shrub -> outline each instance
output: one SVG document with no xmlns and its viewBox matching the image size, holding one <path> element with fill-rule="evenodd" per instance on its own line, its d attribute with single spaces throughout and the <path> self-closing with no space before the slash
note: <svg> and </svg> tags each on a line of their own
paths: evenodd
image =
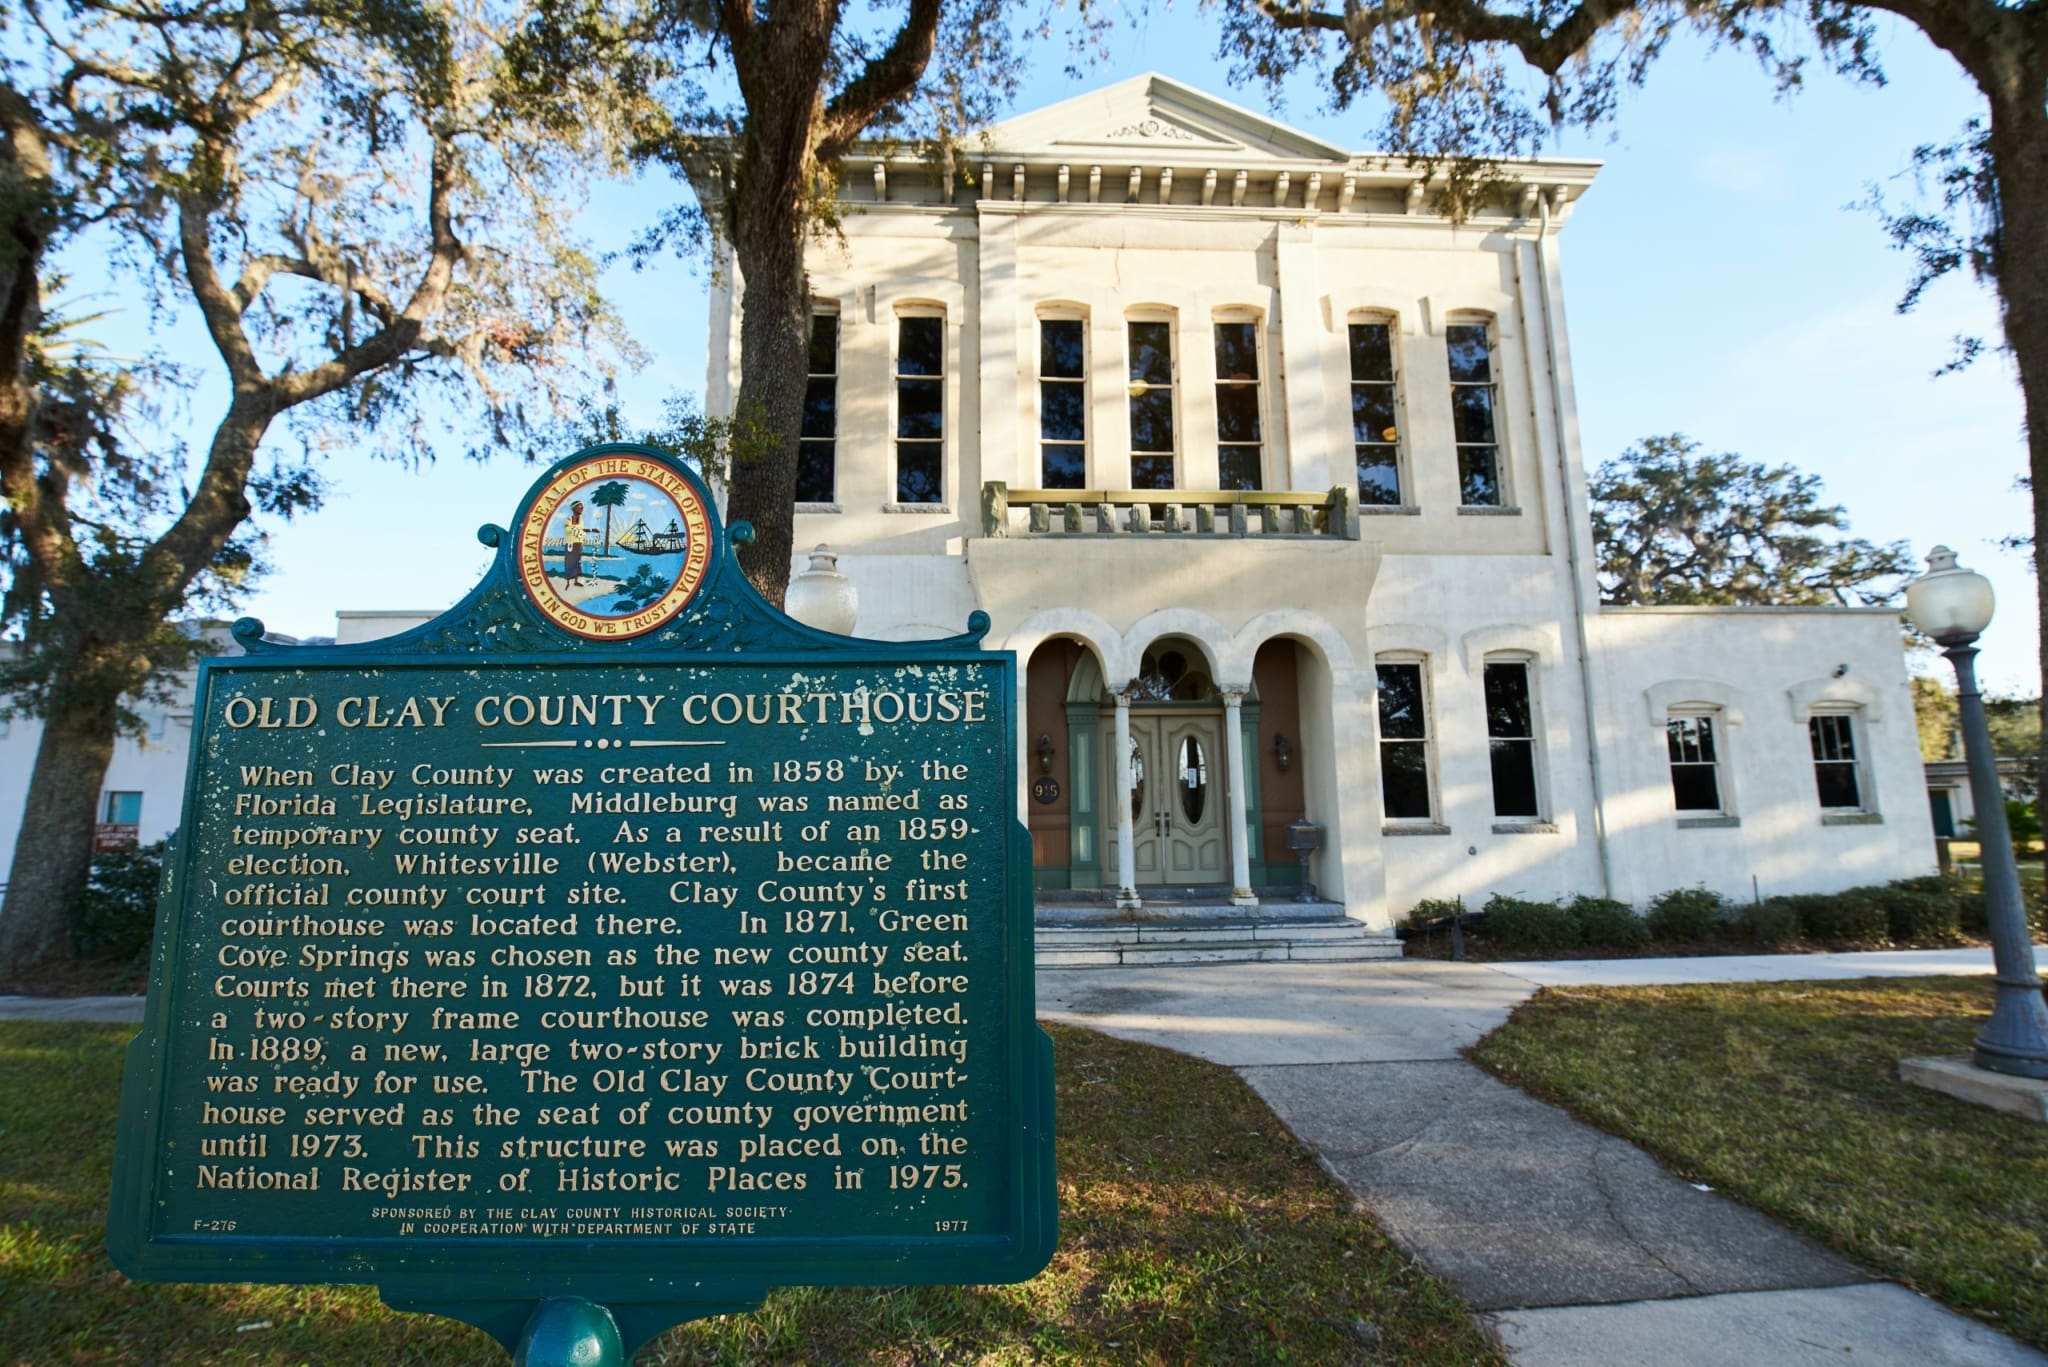
<svg viewBox="0 0 2048 1367">
<path fill-rule="evenodd" d="M 1655 938 L 1683 942 L 1712 940 L 1723 934 L 1725 927 L 1725 906 L 1720 896 L 1703 887 L 1669 890 L 1652 900 L 1647 917 L 1648 929 Z"/>
<path fill-rule="evenodd" d="M 1735 909 L 1734 926 L 1744 939 L 1763 945 L 1778 945 L 1797 939 L 1800 932 L 1800 923 L 1796 909 L 1786 898 L 1773 898 L 1740 906 Z"/>
<path fill-rule="evenodd" d="M 1922 891 L 1894 885 L 1853 890 L 1885 908 L 1887 934 L 1893 942 L 1901 944 L 1922 944 L 1952 942 L 1960 936 L 1960 909 L 1956 899 L 1944 892 Z"/>
<path fill-rule="evenodd" d="M 1419 932 L 1431 927 L 1433 922 L 1446 921 L 1458 915 L 1463 909 L 1462 898 L 1427 898 L 1419 901 L 1403 916 L 1399 925 Z"/>
<path fill-rule="evenodd" d="M 1774 899 L 1793 907 L 1805 938 L 1836 945 L 1867 945 L 1885 942 L 1889 929 L 1889 919 L 1884 906 L 1861 890 L 1852 889 L 1841 893 L 1792 895 Z"/>
<path fill-rule="evenodd" d="M 1590 945 L 1620 947 L 1640 945 L 1649 939 L 1649 927 L 1629 904 L 1614 899 L 1594 897 L 1583 894 L 1573 897 L 1566 907 L 1577 924 L 1583 941 Z"/>
<path fill-rule="evenodd" d="M 1495 893 L 1485 905 L 1487 935 L 1496 943 L 1506 949 L 1549 951 L 1574 947 L 1580 940 L 1579 924 L 1569 909 L 1554 902 L 1529 900 Z"/>
<path fill-rule="evenodd" d="M 74 950 L 78 958 L 137 960 L 148 953 L 154 930 L 166 840 L 154 844 L 104 852 L 94 855 L 88 886 L 72 910 L 71 925 Z"/>
</svg>

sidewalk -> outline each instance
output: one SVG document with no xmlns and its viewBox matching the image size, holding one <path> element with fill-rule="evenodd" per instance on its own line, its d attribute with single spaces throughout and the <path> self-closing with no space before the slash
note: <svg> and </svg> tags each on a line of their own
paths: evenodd
<svg viewBox="0 0 2048 1367">
<path fill-rule="evenodd" d="M 1991 1328 L 1872 1275 L 1744 1206 L 1675 1178 L 1639 1150 L 1497 1081 L 1459 1056 L 1544 983 L 1731 981 L 1990 971 L 1989 950 L 1873 954 L 1526 963 L 1491 966 L 1413 960 L 1351 964 L 1268 963 L 1166 968 L 1040 970 L 1039 1015 L 1198 1055 L 1234 1068 L 1411 1255 L 1454 1283 L 1486 1318 L 1516 1362 L 1536 1367 L 1624 1364 L 1693 1367 L 1825 1364 L 2044 1364 L 2048 1359 Z"/>
</svg>

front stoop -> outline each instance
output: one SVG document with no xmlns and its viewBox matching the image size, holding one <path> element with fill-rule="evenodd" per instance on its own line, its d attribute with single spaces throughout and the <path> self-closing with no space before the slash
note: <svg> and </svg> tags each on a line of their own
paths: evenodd
<svg viewBox="0 0 2048 1367">
<path fill-rule="evenodd" d="M 1317 914 L 1261 915 L 1259 909 L 1174 907 L 1152 919 L 1084 920 L 1057 913 L 1048 917 L 1042 907 L 1036 930 L 1036 963 L 1041 967 L 1100 967 L 1261 961 L 1342 962 L 1402 958 L 1403 948 L 1390 932 L 1376 932 L 1326 906 Z"/>
</svg>

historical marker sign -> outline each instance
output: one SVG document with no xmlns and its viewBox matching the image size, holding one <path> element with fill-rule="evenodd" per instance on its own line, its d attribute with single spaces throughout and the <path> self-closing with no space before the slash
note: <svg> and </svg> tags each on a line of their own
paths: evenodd
<svg viewBox="0 0 2048 1367">
<path fill-rule="evenodd" d="M 1049 1047 L 1033 1021 L 1028 842 L 1016 814 L 1014 657 L 980 650 L 978 634 L 910 646 L 832 638 L 775 613 L 746 587 L 695 475 L 646 448 L 601 447 L 562 462 L 530 491 L 485 583 L 447 616 L 394 640 L 347 648 L 275 648 L 238 623 L 248 653 L 201 666 L 184 825 L 168 873 L 145 1029 L 131 1048 L 108 1240 L 118 1266 L 140 1279 L 374 1282 L 394 1304 L 461 1316 L 513 1344 L 536 1303 L 579 1298 L 612 1310 L 630 1347 L 677 1320 L 749 1306 L 776 1283 L 1007 1282 L 1042 1268 L 1055 1240 Z"/>
</svg>

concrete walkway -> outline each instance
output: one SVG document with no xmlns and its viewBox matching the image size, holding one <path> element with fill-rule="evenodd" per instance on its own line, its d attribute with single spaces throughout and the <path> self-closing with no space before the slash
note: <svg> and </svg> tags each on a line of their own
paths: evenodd
<svg viewBox="0 0 2048 1367">
<path fill-rule="evenodd" d="M 2047 1358 L 1988 1327 L 1869 1273 L 1751 1209 L 1674 1177 L 1639 1150 L 1497 1081 L 1459 1056 L 1545 982 L 1710 981 L 1989 971 L 1989 951 L 1959 951 L 1984 961 L 1917 954 L 1618 961 L 1487 966 L 1420 961 L 1048 970 L 1038 973 L 1040 1015 L 1201 1056 L 1236 1069 L 1405 1250 L 1459 1287 L 1519 1364 L 1741 1367 L 1817 1364 L 2044 1364 Z"/>
</svg>

